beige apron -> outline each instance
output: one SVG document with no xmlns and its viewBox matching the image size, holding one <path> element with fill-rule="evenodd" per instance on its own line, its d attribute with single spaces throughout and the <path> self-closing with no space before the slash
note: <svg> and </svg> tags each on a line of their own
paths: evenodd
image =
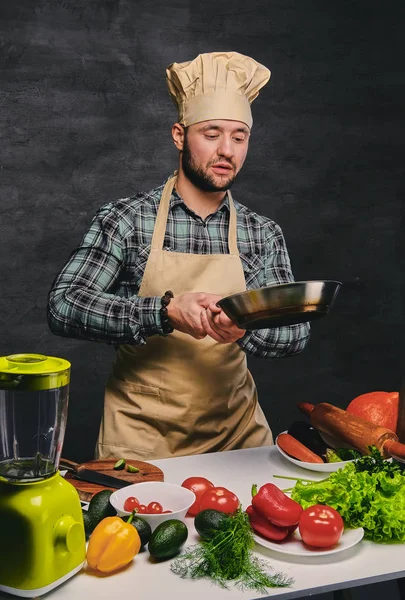
<svg viewBox="0 0 405 600">
<path fill-rule="evenodd" d="M 246 355 L 236 343 L 221 344 L 209 337 L 199 340 L 176 330 L 166 337 L 157 335 L 148 337 L 145 345 L 120 345 L 106 389 L 104 411 L 95 455 L 100 458 L 118 458 L 153 459 L 267 445 L 274 443 L 271 432 L 257 400 L 256 387 L 247 366 Z M 237 247 L 236 211 L 229 191 L 230 218 L 228 238 L 229 254 L 200 255 L 163 250 L 170 198 L 176 181 L 175 175 L 167 181 L 160 202 L 153 235 L 151 250 L 139 292 L 139 296 L 162 296 L 167 289 L 171 289 L 176 297 L 187 292 L 205 292 L 226 296 L 246 289 L 244 274 Z"/>
</svg>

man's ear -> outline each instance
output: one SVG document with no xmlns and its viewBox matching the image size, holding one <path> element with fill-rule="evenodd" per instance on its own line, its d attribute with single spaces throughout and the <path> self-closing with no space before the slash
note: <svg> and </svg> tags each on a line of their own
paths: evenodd
<svg viewBox="0 0 405 600">
<path fill-rule="evenodd" d="M 179 123 L 175 123 L 172 127 L 172 135 L 173 141 L 176 147 L 180 152 L 183 151 L 184 145 L 184 138 L 185 134 L 184 127 Z"/>
</svg>

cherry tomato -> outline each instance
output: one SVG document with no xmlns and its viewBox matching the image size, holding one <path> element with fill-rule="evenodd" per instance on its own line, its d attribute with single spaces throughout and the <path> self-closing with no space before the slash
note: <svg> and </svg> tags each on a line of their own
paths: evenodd
<svg viewBox="0 0 405 600">
<path fill-rule="evenodd" d="M 335 546 L 338 542 L 344 530 L 344 523 L 342 518 L 338 512 L 332 507 L 325 505 L 315 505 L 308 508 L 302 512 L 299 522 L 299 532 L 304 543 L 310 546 L 321 548 L 327 548 Z"/>
<path fill-rule="evenodd" d="M 125 500 L 124 505 L 124 510 L 130 512 L 131 512 L 139 506 L 139 500 L 135 497 L 129 497 Z"/>
<path fill-rule="evenodd" d="M 161 504 L 159 502 L 153 501 L 147 505 L 147 507 L 148 513 L 157 514 L 161 513 L 163 512 L 163 508 Z"/>
<path fill-rule="evenodd" d="M 200 499 L 203 494 L 209 489 L 214 488 L 214 484 L 210 482 L 210 481 L 203 477 L 190 477 L 183 481 L 182 486 L 194 492 L 196 499 L 188 511 L 186 516 L 195 516 L 200 510 Z"/>
<path fill-rule="evenodd" d="M 140 504 L 136 507 L 137 513 L 142 514 L 147 514 L 149 512 L 147 506 L 143 504 Z"/>
<path fill-rule="evenodd" d="M 170 510 L 164 510 L 163 509 L 162 514 L 172 513 L 172 511 Z"/>
<path fill-rule="evenodd" d="M 239 500 L 237 496 L 227 489 L 223 487 L 214 487 L 214 488 L 207 490 L 202 496 L 200 500 L 200 511 L 207 509 L 213 509 L 229 514 L 235 512 L 239 506 Z"/>
</svg>

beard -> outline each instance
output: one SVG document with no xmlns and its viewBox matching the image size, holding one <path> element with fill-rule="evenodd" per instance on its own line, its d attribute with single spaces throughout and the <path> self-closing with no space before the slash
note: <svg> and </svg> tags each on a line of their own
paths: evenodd
<svg viewBox="0 0 405 600">
<path fill-rule="evenodd" d="M 227 191 L 233 184 L 237 176 L 235 166 L 232 162 L 227 161 L 233 169 L 233 175 L 228 179 L 222 183 L 217 183 L 213 175 L 208 174 L 208 168 L 219 161 L 217 159 L 209 162 L 205 168 L 202 166 L 197 164 L 193 155 L 190 150 L 187 140 L 187 135 L 184 136 L 184 145 L 182 155 L 182 168 L 187 179 L 196 187 L 205 192 L 216 192 Z"/>
</svg>

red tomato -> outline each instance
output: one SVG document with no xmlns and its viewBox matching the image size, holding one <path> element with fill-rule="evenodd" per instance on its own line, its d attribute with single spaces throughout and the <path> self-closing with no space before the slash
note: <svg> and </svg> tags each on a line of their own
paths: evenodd
<svg viewBox="0 0 405 600">
<path fill-rule="evenodd" d="M 150 502 L 147 507 L 148 513 L 156 514 L 161 513 L 163 512 L 163 508 L 161 504 L 159 502 L 153 501 L 154 502 Z"/>
<path fill-rule="evenodd" d="M 299 522 L 299 531 L 303 540 L 307 545 L 319 548 L 327 548 L 335 546 L 339 541 L 344 529 L 344 523 L 342 518 L 338 512 L 332 507 L 325 505 L 315 505 L 308 508 L 302 512 Z"/>
<path fill-rule="evenodd" d="M 138 513 L 143 514 L 147 514 L 149 512 L 147 506 L 143 504 L 139 504 L 136 508 Z"/>
<path fill-rule="evenodd" d="M 170 510 L 164 510 L 163 509 L 162 514 L 166 514 L 171 513 L 173 512 Z"/>
<path fill-rule="evenodd" d="M 239 506 L 239 500 L 235 494 L 223 487 L 214 487 L 214 488 L 207 490 L 202 496 L 200 500 L 200 511 L 207 509 L 213 509 L 229 514 L 235 512 Z"/>
<path fill-rule="evenodd" d="M 200 510 L 200 499 L 203 494 L 209 489 L 214 488 L 214 484 L 210 482 L 210 481 L 203 477 L 190 477 L 183 481 L 182 486 L 194 492 L 196 499 L 190 508 L 187 513 L 188 516 L 195 516 Z"/>
<path fill-rule="evenodd" d="M 139 506 L 139 500 L 135 497 L 129 497 L 125 500 L 124 505 L 124 510 L 130 512 L 131 512 Z"/>
</svg>

